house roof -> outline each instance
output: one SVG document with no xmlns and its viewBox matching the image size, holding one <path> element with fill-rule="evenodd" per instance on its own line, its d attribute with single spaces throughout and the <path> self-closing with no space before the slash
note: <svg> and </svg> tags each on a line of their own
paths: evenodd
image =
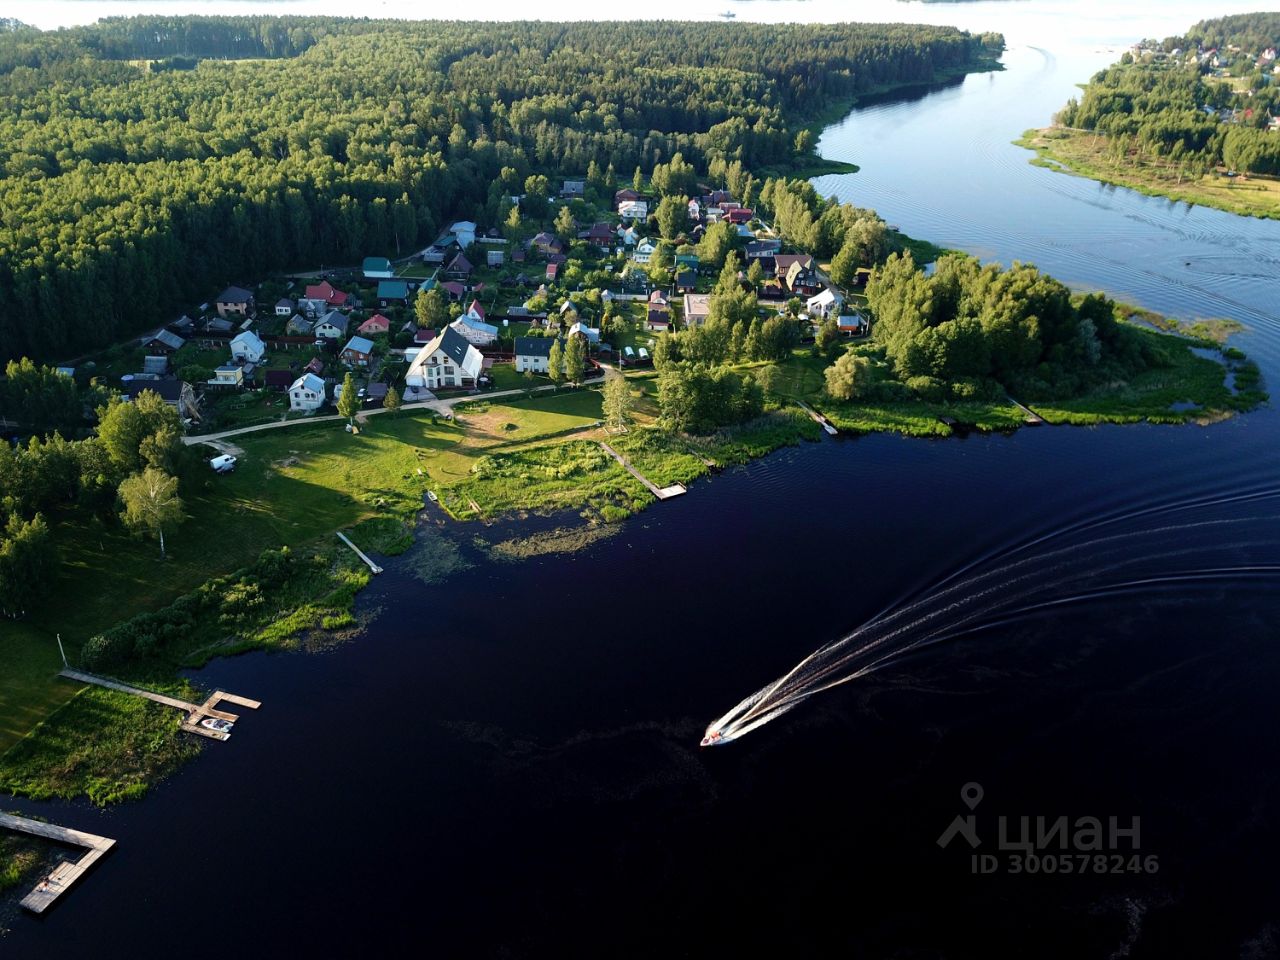
<svg viewBox="0 0 1280 960">
<path fill-rule="evenodd" d="M 691 270 L 683 270 L 677 276 L 677 285 L 683 287 L 685 286 L 692 287 L 696 285 L 696 274 Z"/>
<path fill-rule="evenodd" d="M 253 295 L 249 290 L 236 286 L 229 286 L 218 295 L 216 302 L 230 304 L 246 303 L 253 300 Z"/>
<path fill-rule="evenodd" d="M 369 332 L 377 330 L 389 330 L 390 326 L 390 319 L 378 313 L 376 313 L 359 325 L 358 330 L 362 332 Z"/>
<path fill-rule="evenodd" d="M 297 389 L 305 389 L 315 393 L 324 394 L 324 381 L 319 377 L 311 373 L 305 373 L 294 381 L 290 386 L 290 390 Z"/>
<path fill-rule="evenodd" d="M 473 377 L 479 376 L 483 366 L 483 355 L 455 329 L 450 325 L 423 348 L 410 366 L 409 374 L 412 375 L 416 369 L 421 368 L 433 353 L 442 352 L 464 372 Z"/>
<path fill-rule="evenodd" d="M 461 284 L 455 281 L 448 281 L 440 284 L 441 288 L 450 294 L 452 298 L 457 299 L 462 297 L 466 291 L 465 287 Z"/>
<path fill-rule="evenodd" d="M 453 272 L 470 273 L 473 269 L 472 265 L 462 253 L 458 253 L 453 259 L 446 268 L 446 272 Z"/>
<path fill-rule="evenodd" d="M 462 324 L 471 329 L 496 336 L 498 332 L 498 327 L 465 315 L 464 315 L 452 322 L 451 326 Z"/>
<path fill-rule="evenodd" d="M 859 315 L 843 315 L 837 318 L 837 325 L 840 329 L 845 327 L 854 328 L 860 327 L 865 322 L 864 318 Z"/>
<path fill-rule="evenodd" d="M 286 322 L 286 329 L 294 329 L 301 328 L 310 331 L 313 327 L 315 323 L 299 314 L 295 314 Z"/>
<path fill-rule="evenodd" d="M 386 397 L 388 390 L 388 384 L 381 382 L 375 381 L 368 384 L 366 391 L 366 396 L 370 399 L 381 399 Z"/>
<path fill-rule="evenodd" d="M 666 304 L 668 300 L 664 292 L 660 289 L 654 289 L 649 296 L 649 303 L 657 303 Z"/>
<path fill-rule="evenodd" d="M 664 307 L 653 307 L 651 306 L 647 314 L 647 323 L 659 323 L 670 324 L 670 314 L 668 309 Z"/>
<path fill-rule="evenodd" d="M 414 340 L 415 344 L 425 345 L 435 339 L 436 335 L 436 331 L 429 328 L 419 328 L 414 335 Z"/>
<path fill-rule="evenodd" d="M 162 375 L 167 372 L 169 361 L 167 357 L 163 356 L 144 356 L 143 361 L 143 373 Z"/>
<path fill-rule="evenodd" d="M 324 371 L 324 361 L 319 357 L 313 357 L 307 364 L 304 369 L 304 370 L 318 374 Z"/>
<path fill-rule="evenodd" d="M 832 288 L 828 288 L 808 299 L 807 305 L 817 304 L 822 305 L 839 301 L 843 303 L 843 297 L 840 297 Z"/>
<path fill-rule="evenodd" d="M 345 292 L 335 289 L 328 281 L 324 281 L 319 284 L 309 285 L 305 288 L 305 299 L 314 300 L 321 300 L 332 306 L 340 306 L 346 303 L 348 296 Z"/>
<path fill-rule="evenodd" d="M 620 203 L 626 201 L 633 201 L 639 199 L 639 194 L 635 191 L 629 188 L 625 188 L 616 192 L 614 197 L 615 203 Z"/>
<path fill-rule="evenodd" d="M 343 333 L 347 332 L 350 317 L 335 310 L 326 314 L 319 322 L 316 326 L 328 325 L 333 327 Z"/>
<path fill-rule="evenodd" d="M 382 257 L 368 257 L 363 260 L 362 269 L 365 274 L 380 272 L 389 272 L 391 269 L 391 264 L 388 258 Z"/>
<path fill-rule="evenodd" d="M 578 308 L 574 302 L 570 299 L 565 301 L 561 306 L 559 311 L 562 315 L 570 311 L 577 313 L 579 312 Z"/>
<path fill-rule="evenodd" d="M 276 369 L 265 371 L 265 385 L 269 387 L 288 387 L 294 378 L 292 372 L 288 370 Z"/>
<path fill-rule="evenodd" d="M 295 307 L 294 301 L 288 298 L 282 298 L 274 305 L 278 309 L 283 308 L 292 311 Z"/>
<path fill-rule="evenodd" d="M 801 254 L 776 254 L 774 258 L 776 275 L 785 276 L 792 264 L 799 263 L 804 270 L 810 269 L 813 264 L 813 256 L 802 252 Z"/>
<path fill-rule="evenodd" d="M 400 280 L 381 280 L 377 286 L 377 297 L 380 299 L 406 299 L 408 295 L 408 282 Z"/>
<path fill-rule="evenodd" d="M 176 404 L 179 400 L 184 389 L 187 385 L 184 381 L 173 379 L 168 380 L 133 380 L 124 384 L 123 389 L 124 393 L 132 400 L 136 399 L 142 392 L 149 390 L 156 393 L 167 403 Z"/>
<path fill-rule="evenodd" d="M 600 337 L 600 330 L 597 328 L 593 328 L 581 322 L 575 322 L 568 330 L 569 335 L 581 333 L 589 342 L 594 343 L 598 342 Z"/>
<path fill-rule="evenodd" d="M 358 336 L 352 336 L 343 349 L 368 354 L 373 351 L 374 345 L 372 341 L 364 337 Z"/>
<path fill-rule="evenodd" d="M 468 309 L 468 313 L 473 315 L 477 318 L 482 321 L 486 319 L 486 313 L 484 307 L 477 299 L 473 299 Z"/>
<path fill-rule="evenodd" d="M 255 332 L 251 331 L 243 331 L 230 340 L 231 345 L 242 344 L 259 347 L 265 349 L 265 344 Z"/>
<path fill-rule="evenodd" d="M 516 337 L 514 345 L 514 351 L 517 356 L 544 357 L 549 357 L 552 344 L 556 342 L 554 338 L 548 337 Z"/>
<path fill-rule="evenodd" d="M 182 338 L 166 330 L 162 329 L 157 333 L 146 341 L 147 345 L 158 342 L 171 349 L 176 350 L 182 347 L 186 341 Z"/>
<path fill-rule="evenodd" d="M 684 295 L 684 301 L 685 315 L 686 319 L 692 317 L 709 315 L 710 294 L 698 294 L 694 293 Z"/>
</svg>

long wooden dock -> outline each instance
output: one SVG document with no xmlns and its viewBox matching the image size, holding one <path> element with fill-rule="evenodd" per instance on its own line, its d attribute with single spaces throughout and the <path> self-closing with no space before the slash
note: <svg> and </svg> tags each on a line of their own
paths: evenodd
<svg viewBox="0 0 1280 960">
<path fill-rule="evenodd" d="M 685 494 L 687 490 L 683 484 L 677 483 L 661 489 L 641 474 L 629 461 L 604 441 L 600 441 L 601 447 L 652 493 L 658 500 L 664 500 Z"/>
<path fill-rule="evenodd" d="M 208 717 L 224 720 L 234 724 L 239 715 L 217 709 L 217 705 L 223 701 L 256 710 L 262 705 L 259 701 L 216 690 L 200 705 L 111 679 L 66 668 L 59 675 L 66 678 L 145 698 L 182 711 L 188 715 L 181 726 L 182 730 L 208 738 L 224 741 L 230 739 L 230 733 L 201 726 L 201 721 Z"/>
<path fill-rule="evenodd" d="M 838 434 L 838 430 L 829 420 L 802 401 L 796 400 L 797 405 L 801 407 L 813 420 L 821 425 L 826 433 L 833 436 Z"/>
<path fill-rule="evenodd" d="M 30 834 L 61 843 L 87 848 L 87 852 L 77 862 L 61 861 L 21 902 L 21 906 L 37 914 L 43 913 L 60 895 L 66 891 L 115 845 L 115 840 L 56 825 L 0 812 L 0 828 Z"/>
<path fill-rule="evenodd" d="M 1021 410 L 1025 414 L 1024 422 L 1029 425 L 1041 425 L 1047 422 L 1041 416 L 1031 409 L 1010 396 L 1007 396 L 1008 401 Z"/>
<path fill-rule="evenodd" d="M 360 559 L 367 565 L 373 574 L 378 574 L 383 572 L 383 568 L 378 565 L 362 551 L 345 535 L 341 531 L 335 535 L 340 539 L 355 552 Z"/>
</svg>

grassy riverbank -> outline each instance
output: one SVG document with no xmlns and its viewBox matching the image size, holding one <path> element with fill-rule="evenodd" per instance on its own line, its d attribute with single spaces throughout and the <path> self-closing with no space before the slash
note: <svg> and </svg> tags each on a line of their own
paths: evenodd
<svg viewBox="0 0 1280 960">
<path fill-rule="evenodd" d="M 1229 177 L 1213 172 L 1191 179 L 1181 176 L 1177 167 L 1158 157 L 1139 159 L 1128 157 L 1118 163 L 1108 152 L 1108 137 L 1087 131 L 1048 128 L 1028 131 L 1013 143 L 1035 152 L 1032 164 L 1128 188 L 1149 195 L 1211 207 L 1235 214 L 1268 218 L 1280 218 L 1280 179 L 1261 177 Z"/>
<path fill-rule="evenodd" d="M 346 529 L 360 547 L 379 556 L 405 552 L 414 542 L 413 524 L 430 489 L 454 520 L 491 519 L 515 512 L 579 512 L 587 525 L 483 544 L 492 558 L 507 561 L 579 549 L 607 535 L 607 526 L 653 503 L 645 488 L 599 447 L 604 439 L 656 484 L 690 483 L 716 467 L 745 462 L 787 445 L 820 438 L 820 429 L 793 401 L 803 400 L 822 410 L 841 431 L 944 437 L 963 430 L 1012 430 L 1024 424 L 1025 413 L 1008 400 L 945 402 L 916 396 L 892 380 L 880 346 L 867 343 L 846 346 L 872 360 L 879 400 L 834 402 L 824 394 L 826 360 L 803 348 L 783 364 L 746 364 L 741 369 L 768 378 L 772 395 L 762 418 L 702 438 L 672 434 L 657 424 L 656 377 L 651 370 L 630 376 L 638 420 L 626 434 L 608 435 L 602 427 L 599 389 L 570 390 L 460 406 L 452 423 L 420 411 L 370 418 L 354 436 L 335 421 L 238 436 L 242 453 L 236 473 L 223 477 L 200 471 L 186 484 L 187 521 L 169 534 L 169 560 L 161 561 L 154 546 L 94 519 L 55 526 L 66 563 L 53 597 L 78 597 L 74 605 L 52 600 L 0 636 L 0 653 L 9 669 L 0 681 L 0 789 L 41 797 L 85 795 L 102 804 L 134 797 L 200 748 L 178 730 L 178 712 L 124 695 L 59 680 L 55 633 L 62 635 L 69 657 L 128 681 L 198 699 L 177 671 L 240 650 L 321 645 L 361 629 L 353 613 L 354 599 L 371 575 L 332 534 Z M 1052 424 L 1213 421 L 1263 402 L 1255 366 L 1223 343 L 1227 325 L 1202 324 L 1195 340 L 1154 329 L 1177 327 L 1163 318 L 1120 307 L 1160 362 L 1127 382 L 1106 384 L 1085 396 L 1066 399 L 1019 397 Z M 408 565 L 426 583 L 438 583 L 471 563 L 444 530 L 429 526 Z"/>
</svg>

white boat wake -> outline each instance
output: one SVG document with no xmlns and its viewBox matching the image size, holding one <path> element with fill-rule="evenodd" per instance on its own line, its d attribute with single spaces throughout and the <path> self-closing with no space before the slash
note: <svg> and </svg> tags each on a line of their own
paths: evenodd
<svg viewBox="0 0 1280 960">
<path fill-rule="evenodd" d="M 1030 552 L 1047 542 L 1159 512 L 1170 513 L 1216 504 L 1271 499 L 1280 495 L 1280 491 L 1271 490 L 1227 498 L 1217 498 L 1141 510 L 1074 525 L 1040 537 L 997 556 L 988 556 L 964 567 L 907 604 L 886 609 L 843 638 L 816 650 L 779 678 L 746 698 L 708 725 L 701 746 L 717 746 L 731 742 L 780 717 L 814 695 L 856 679 L 920 649 L 1055 607 L 1110 596 L 1139 594 L 1170 585 L 1220 582 L 1280 575 L 1280 563 L 1240 561 L 1260 548 L 1266 557 L 1276 557 L 1280 542 L 1274 528 L 1280 518 L 1272 515 L 1194 521 L 1114 534 L 1041 552 Z M 1186 547 L 1190 534 L 1207 532 L 1219 527 L 1228 538 Z M 1247 524 L 1256 535 L 1260 527 L 1271 525 L 1268 535 L 1233 539 Z M 1227 554 L 1224 561 L 1212 563 L 1207 555 Z"/>
</svg>

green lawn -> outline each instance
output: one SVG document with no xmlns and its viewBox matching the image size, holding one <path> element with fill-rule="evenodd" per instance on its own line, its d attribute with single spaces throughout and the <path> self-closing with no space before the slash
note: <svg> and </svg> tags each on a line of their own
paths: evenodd
<svg viewBox="0 0 1280 960">
<path fill-rule="evenodd" d="M 236 442 L 245 450 L 235 473 L 218 477 L 198 463 L 182 485 L 188 520 L 166 534 L 168 559 L 161 562 L 155 542 L 135 539 L 115 525 L 97 521 L 54 523 L 54 535 L 64 561 L 47 601 L 30 611 L 25 622 L 0 625 L 0 653 L 7 668 L 0 677 L 0 751 L 4 751 L 41 719 L 76 694 L 76 685 L 55 679 L 60 664 L 53 635 L 60 632 L 72 661 L 87 638 L 138 613 L 159 608 L 202 583 L 250 563 L 265 549 L 310 544 L 372 516 L 406 518 L 419 509 L 428 484 L 443 488 L 470 477 L 473 464 L 486 453 L 513 448 L 591 426 L 600 418 L 600 393 L 591 389 L 539 395 L 509 403 L 465 405 L 458 410 L 460 423 L 434 422 L 421 412 L 372 417 L 354 437 L 335 421 L 245 435 Z"/>
</svg>

